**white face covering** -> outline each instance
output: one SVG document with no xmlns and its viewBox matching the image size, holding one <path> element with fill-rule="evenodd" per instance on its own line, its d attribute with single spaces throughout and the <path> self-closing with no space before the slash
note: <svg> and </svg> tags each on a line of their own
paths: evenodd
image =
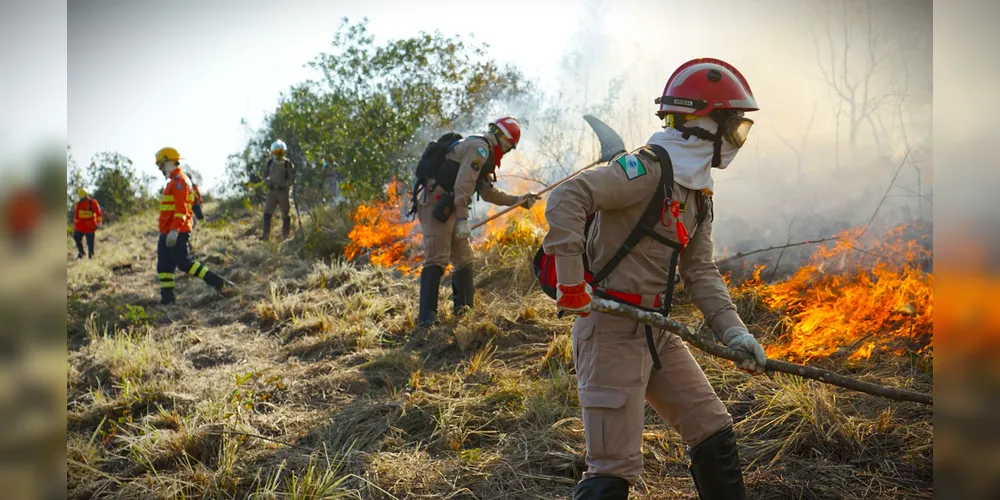
<svg viewBox="0 0 1000 500">
<path fill-rule="evenodd" d="M 714 143 L 691 136 L 685 139 L 682 132 L 671 128 L 667 128 L 653 134 L 646 144 L 657 144 L 665 148 L 670 155 L 674 171 L 675 182 L 687 188 L 696 190 L 713 188 L 713 180 L 711 176 L 711 168 L 714 152 Z M 739 150 L 728 141 L 723 139 L 720 151 L 720 165 L 716 168 L 725 169 L 732 162 Z M 690 128 L 701 128 L 712 134 L 716 133 L 718 126 L 712 118 L 706 117 L 702 117 L 689 121 L 683 125 Z"/>
<path fill-rule="evenodd" d="M 169 173 L 175 168 L 175 163 L 171 160 L 165 160 L 160 168 L 161 172 L 165 177 L 169 177 Z"/>
<path fill-rule="evenodd" d="M 740 149 L 733 145 L 728 140 L 723 139 L 720 152 L 721 162 L 717 168 L 725 170 L 732 161 Z M 709 117 L 700 117 L 696 119 L 687 122 L 683 125 L 690 128 L 701 128 L 712 134 L 716 133 L 718 129 L 718 125 L 715 120 Z M 694 140 L 689 142 L 685 147 L 692 150 L 704 151 L 710 166 L 714 152 L 714 145 L 710 142 L 692 137 Z"/>
</svg>

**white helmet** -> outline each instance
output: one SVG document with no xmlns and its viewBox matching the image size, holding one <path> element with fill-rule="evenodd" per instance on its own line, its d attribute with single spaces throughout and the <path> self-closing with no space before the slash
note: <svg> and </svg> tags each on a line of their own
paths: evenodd
<svg viewBox="0 0 1000 500">
<path fill-rule="evenodd" d="M 286 144 L 280 139 L 273 142 L 271 146 L 271 152 L 274 153 L 282 152 L 283 153 L 286 149 Z"/>
</svg>

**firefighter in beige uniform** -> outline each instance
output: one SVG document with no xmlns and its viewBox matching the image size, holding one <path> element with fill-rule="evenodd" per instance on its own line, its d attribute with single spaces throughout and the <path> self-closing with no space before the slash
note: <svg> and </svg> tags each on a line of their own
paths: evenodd
<svg viewBox="0 0 1000 500">
<path fill-rule="evenodd" d="M 280 208 L 282 213 L 282 239 L 288 238 L 290 231 L 290 212 L 289 191 L 294 184 L 296 175 L 294 164 L 285 155 L 287 147 L 282 140 L 278 140 L 271 144 L 272 157 L 265 163 L 264 181 L 268 189 L 264 207 L 263 222 L 263 239 L 267 241 L 269 237 L 272 217 L 276 208 Z"/>
<path fill-rule="evenodd" d="M 506 206 L 514 205 L 526 198 L 523 208 L 530 208 L 538 197 L 531 193 L 520 196 L 511 195 L 495 187 L 490 179 L 502 156 L 517 146 L 520 136 L 520 125 L 515 118 L 505 117 L 490 123 L 490 134 L 467 137 L 452 145 L 438 174 L 432 180 L 418 203 L 417 215 L 420 223 L 424 251 L 419 304 L 418 321 L 419 326 L 430 326 L 436 319 L 440 280 L 449 262 L 453 265 L 452 280 L 454 310 L 457 315 L 466 307 L 474 307 L 474 293 L 472 259 L 473 255 L 469 239 L 471 233 L 468 219 L 473 195 L 477 193 L 484 200 L 495 205 Z M 443 222 L 433 215 L 440 202 L 446 204 L 452 194 L 453 202 L 448 209 L 454 212 Z M 453 178 L 453 191 L 447 188 Z"/>
<path fill-rule="evenodd" d="M 598 269 L 611 260 L 643 213 L 655 190 L 660 188 L 661 166 L 647 145 L 657 144 L 670 156 L 674 181 L 670 201 L 683 208 L 674 219 L 666 208 L 654 231 L 669 240 L 684 243 L 683 232 L 692 231 L 677 260 L 684 287 L 718 338 L 729 347 L 751 354 L 739 367 L 760 374 L 767 359 L 763 350 L 741 321 L 713 259 L 712 232 L 713 209 L 710 168 L 726 168 L 744 142 L 751 123 L 741 112 L 758 110 L 748 84 L 734 67 L 715 59 L 698 59 L 681 66 L 671 77 L 660 100 L 659 116 L 667 121 L 663 131 L 653 135 L 644 148 L 574 178 L 552 191 L 545 213 L 550 229 L 543 241 L 544 252 L 554 255 L 558 285 L 557 308 L 580 315 L 573 326 L 572 349 L 578 377 L 578 395 L 583 410 L 588 468 L 573 498 L 625 499 L 642 469 L 642 433 L 646 400 L 691 448 L 691 472 L 702 499 L 744 499 L 744 488 L 731 417 L 681 338 L 667 332 L 650 330 L 653 346 L 646 344 L 645 326 L 637 321 L 589 311 L 593 293 L 656 311 L 670 302 L 668 280 L 673 249 L 651 238 L 643 238 L 601 283 L 586 284 L 582 256 L 585 244 L 591 269 Z M 583 232 L 587 215 L 597 212 L 588 235 Z"/>
</svg>

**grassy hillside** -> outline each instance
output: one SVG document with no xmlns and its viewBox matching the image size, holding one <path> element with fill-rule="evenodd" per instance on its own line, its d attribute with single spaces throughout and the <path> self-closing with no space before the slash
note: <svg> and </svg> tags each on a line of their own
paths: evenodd
<svg viewBox="0 0 1000 500">
<path fill-rule="evenodd" d="M 260 216 L 244 214 L 197 227 L 192 239 L 197 259 L 239 284 L 243 295 L 223 300 L 199 280 L 177 277 L 177 305 L 159 307 L 155 267 L 155 213 L 116 223 L 99 232 L 97 258 L 78 262 L 68 237 L 68 478 L 71 497 L 76 498 L 568 498 L 584 467 L 584 440 L 570 351 L 570 318 L 557 319 L 553 302 L 532 286 L 529 245 L 494 246 L 477 256 L 477 310 L 457 320 L 451 317 L 450 282 L 441 284 L 442 325 L 426 332 L 414 331 L 418 280 L 395 271 L 317 259 L 316 255 L 343 249 L 344 224 L 333 214 L 324 224 L 332 234 L 310 232 L 282 243 L 258 241 Z M 751 377 L 720 360 L 694 352 L 736 420 L 750 498 L 932 498 L 931 408 L 895 402 L 789 377 Z M 645 472 L 633 495 L 635 499 L 696 498 L 680 438 L 649 408 L 644 439 Z M 815 360 L 867 380 L 930 392 L 932 379 L 925 357 L 878 356 L 864 362 Z M 734 293 L 742 315 L 766 345 L 790 326 L 783 315 L 766 307 L 752 286 Z M 696 325 L 701 316 L 682 296 L 676 318 Z"/>
</svg>

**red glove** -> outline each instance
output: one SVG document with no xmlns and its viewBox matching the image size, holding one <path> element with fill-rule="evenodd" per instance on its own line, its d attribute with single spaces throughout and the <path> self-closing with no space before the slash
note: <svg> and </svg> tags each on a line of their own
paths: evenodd
<svg viewBox="0 0 1000 500">
<path fill-rule="evenodd" d="M 556 304 L 558 309 L 564 311 L 584 317 L 586 317 L 590 314 L 593 290 L 591 286 L 584 281 L 574 285 L 569 285 L 557 284 L 557 300 Z"/>
</svg>

